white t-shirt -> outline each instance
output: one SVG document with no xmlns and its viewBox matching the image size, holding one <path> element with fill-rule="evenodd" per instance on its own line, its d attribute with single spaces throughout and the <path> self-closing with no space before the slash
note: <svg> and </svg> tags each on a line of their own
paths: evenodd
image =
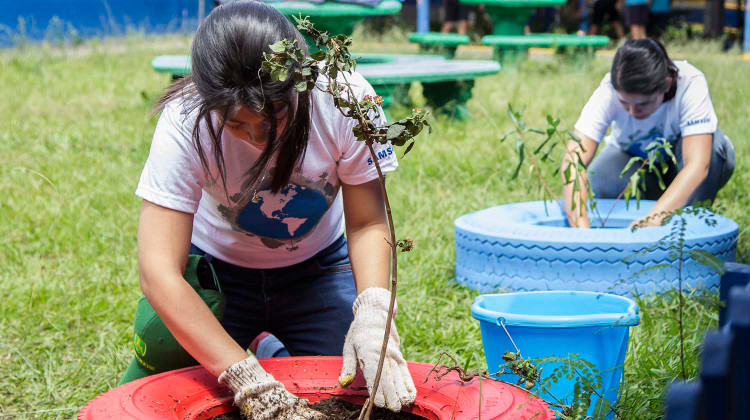
<svg viewBox="0 0 750 420">
<path fill-rule="evenodd" d="M 344 232 L 342 199 L 339 193 L 341 183 L 356 185 L 377 179 L 377 172 L 365 143 L 356 140 L 352 132 L 355 121 L 342 115 L 334 106 L 332 97 L 315 89 L 311 99 L 312 104 L 310 134 L 306 154 L 301 167 L 292 174 L 289 184 L 276 195 L 270 193 L 270 175 L 264 178 L 259 187 L 243 187 L 247 172 L 262 152 L 225 131 L 221 138 L 226 171 L 226 192 L 222 183 L 215 161 L 206 123 L 201 122 L 201 143 L 209 163 L 209 173 L 205 173 L 192 139 L 192 133 L 197 111 L 187 115 L 182 98 L 168 103 L 157 123 L 149 155 L 136 190 L 137 196 L 163 207 L 194 214 L 192 243 L 216 258 L 239 266 L 255 268 L 272 268 L 288 266 L 308 259 L 335 241 Z M 384 173 L 392 172 L 398 165 L 394 148 L 390 145 L 375 144 L 378 160 Z M 360 74 L 346 74 L 356 96 L 375 95 L 373 88 Z M 257 204 L 251 199 L 257 190 Z"/>
<path fill-rule="evenodd" d="M 703 73 L 686 61 L 675 61 L 679 71 L 675 97 L 664 103 L 648 118 L 641 120 L 633 118 L 620 104 L 610 79 L 610 72 L 605 76 L 583 109 L 575 127 L 580 132 L 598 143 L 604 138 L 608 128 L 612 128 L 611 133 L 605 139 L 605 143 L 615 145 L 633 155 L 645 157 L 643 149 L 650 143 L 662 137 L 674 144 L 680 137 L 701 134 L 713 134 L 717 129 L 717 118 L 709 94 L 707 82 Z"/>
</svg>

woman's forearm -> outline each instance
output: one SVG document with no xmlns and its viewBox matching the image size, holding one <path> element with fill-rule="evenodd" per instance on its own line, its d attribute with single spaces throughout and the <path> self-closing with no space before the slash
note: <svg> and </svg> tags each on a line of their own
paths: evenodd
<svg viewBox="0 0 750 420">
<path fill-rule="evenodd" d="M 570 140 L 567 145 L 560 168 L 560 173 L 563 185 L 562 190 L 566 216 L 571 227 L 590 228 L 587 212 L 588 186 L 589 181 L 585 166 L 590 163 L 599 144 L 575 129 L 574 133 L 581 141 Z M 581 170 L 577 170 L 579 162 L 582 166 Z M 574 192 L 574 180 L 578 186 Z"/>
<path fill-rule="evenodd" d="M 387 223 L 374 223 L 363 227 L 348 228 L 347 234 L 349 254 L 358 294 L 369 287 L 376 287 L 389 288 L 389 281 L 391 248 L 387 241 L 391 241 Z"/>
<path fill-rule="evenodd" d="M 204 367 L 210 372 L 218 377 L 229 365 L 247 357 L 247 353 L 230 337 L 205 303 L 190 285 L 179 275 L 163 275 L 159 278 L 153 278 L 159 274 L 155 274 L 151 279 L 142 279 L 142 288 L 147 299 L 169 330 L 183 347 Z"/>
<path fill-rule="evenodd" d="M 138 256 L 140 285 L 147 300 L 176 339 L 196 360 L 213 374 L 217 376 L 231 364 L 247 357 L 246 353 L 227 333 L 205 303 L 191 286 L 182 277 L 186 265 L 192 229 L 193 215 L 168 209 L 143 200 L 138 233 Z"/>
<path fill-rule="evenodd" d="M 587 209 L 586 205 L 588 197 L 588 192 L 586 186 L 588 182 L 587 174 L 584 171 L 578 172 L 573 165 L 570 165 L 570 173 L 571 179 L 569 183 L 563 174 L 563 197 L 565 206 L 565 210 L 569 225 L 572 227 L 589 228 L 590 224 L 587 213 Z M 577 177 L 579 188 L 574 191 L 574 183 L 571 181 Z"/>
<path fill-rule="evenodd" d="M 651 219 L 660 219 L 654 221 L 659 223 L 661 218 L 659 215 L 674 211 L 686 205 L 690 197 L 697 189 L 706 178 L 709 169 L 705 166 L 697 164 L 682 168 L 649 213 L 647 217 Z"/>
</svg>

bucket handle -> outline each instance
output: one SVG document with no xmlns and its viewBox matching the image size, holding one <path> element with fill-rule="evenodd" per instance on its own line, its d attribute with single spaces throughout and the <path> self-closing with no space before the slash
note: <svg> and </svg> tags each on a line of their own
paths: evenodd
<svg viewBox="0 0 750 420">
<path fill-rule="evenodd" d="M 520 357 L 520 351 L 514 341 L 504 324 L 505 319 L 501 316 L 498 316 L 500 317 L 497 317 L 495 322 L 497 326 L 502 327 L 511 343 L 515 349 L 516 350 L 516 354 Z"/>
</svg>

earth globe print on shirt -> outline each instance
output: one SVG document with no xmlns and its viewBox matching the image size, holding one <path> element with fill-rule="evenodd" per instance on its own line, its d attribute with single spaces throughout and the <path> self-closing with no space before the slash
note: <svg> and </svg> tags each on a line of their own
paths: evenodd
<svg viewBox="0 0 750 420">
<path fill-rule="evenodd" d="M 297 239 L 303 237 L 315 227 L 328 208 L 327 199 L 319 192 L 314 189 L 290 183 L 276 195 L 272 194 L 269 186 L 257 193 L 258 199 L 256 203 L 250 200 L 240 212 L 237 218 L 236 224 L 246 231 L 262 237 L 284 240 Z"/>
</svg>

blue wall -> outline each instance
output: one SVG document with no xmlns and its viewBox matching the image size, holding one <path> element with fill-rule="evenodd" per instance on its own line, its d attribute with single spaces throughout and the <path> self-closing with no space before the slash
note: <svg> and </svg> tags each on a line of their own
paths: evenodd
<svg viewBox="0 0 750 420">
<path fill-rule="evenodd" d="M 133 29 L 142 30 L 148 33 L 186 32 L 193 31 L 197 25 L 199 0 L 0 0 L 0 45 L 9 46 L 21 33 L 19 17 L 25 22 L 25 34 L 27 38 L 34 40 L 48 39 L 54 41 L 75 36 L 84 38 L 122 35 Z M 213 6 L 213 0 L 205 0 L 206 15 Z"/>
</svg>

